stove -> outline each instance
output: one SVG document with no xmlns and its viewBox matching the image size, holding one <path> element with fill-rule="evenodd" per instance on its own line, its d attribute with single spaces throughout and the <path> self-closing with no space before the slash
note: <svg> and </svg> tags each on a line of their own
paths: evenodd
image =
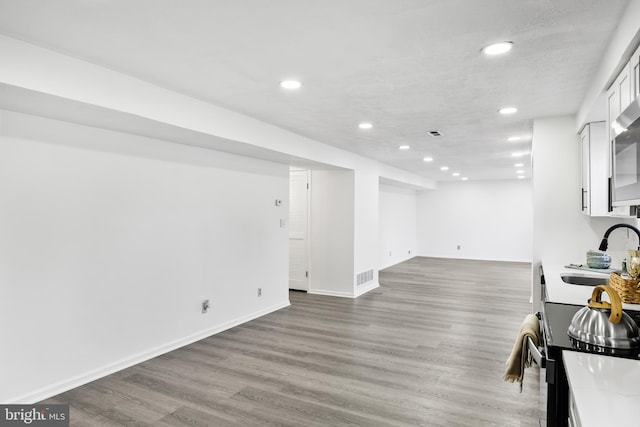
<svg viewBox="0 0 640 427">
<path fill-rule="evenodd" d="M 541 311 L 538 315 L 541 321 L 542 345 L 544 346 L 547 390 L 547 427 L 566 426 L 568 421 L 568 404 L 569 388 L 561 352 L 567 350 L 600 354 L 615 357 L 620 357 L 640 360 L 640 349 L 615 349 L 591 345 L 574 340 L 567 334 L 567 330 L 573 318 L 574 314 L 585 306 L 550 302 L 544 302 Z M 624 310 L 634 320 L 636 324 L 640 325 L 640 312 Z"/>
<path fill-rule="evenodd" d="M 592 345 L 577 341 L 568 335 L 567 330 L 573 318 L 574 314 L 585 306 L 568 304 L 545 302 L 543 308 L 543 332 L 542 330 L 545 345 L 548 349 L 551 347 L 562 350 L 571 350 L 608 355 L 619 357 L 631 358 L 640 360 L 640 349 L 616 349 Z M 640 312 L 634 311 L 625 311 L 634 321 L 636 324 L 640 325 Z"/>
</svg>

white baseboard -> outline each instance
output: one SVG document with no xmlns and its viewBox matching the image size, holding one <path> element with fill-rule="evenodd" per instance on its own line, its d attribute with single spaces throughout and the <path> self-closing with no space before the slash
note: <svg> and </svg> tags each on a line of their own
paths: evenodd
<svg viewBox="0 0 640 427">
<path fill-rule="evenodd" d="M 356 298 L 370 291 L 379 287 L 380 287 L 379 282 L 375 281 L 368 284 L 364 284 L 358 287 L 357 287 L 355 295 Z"/>
<path fill-rule="evenodd" d="M 32 404 L 80 386 L 166 353 L 229 329 L 289 306 L 290 302 L 286 301 L 229 321 L 185 337 L 114 362 L 66 380 L 47 386 L 26 394 L 8 400 L 5 404 Z"/>
<path fill-rule="evenodd" d="M 318 289 L 309 289 L 307 293 L 321 295 L 338 297 L 347 298 L 356 298 L 374 289 L 379 287 L 379 283 L 376 281 L 368 284 L 364 284 L 358 287 L 358 289 L 353 293 L 334 291 Z"/>
<path fill-rule="evenodd" d="M 315 294 L 319 295 L 330 296 L 346 298 L 354 298 L 354 294 L 346 292 L 331 291 L 327 290 L 317 289 L 309 289 L 307 292 L 310 294 Z"/>
<path fill-rule="evenodd" d="M 507 257 L 491 258 L 484 256 L 465 256 L 452 254 L 448 255 L 419 254 L 418 253 L 417 257 L 426 258 L 447 259 L 466 260 L 489 261 L 507 262 L 520 263 L 531 263 L 534 261 L 530 258 L 524 259 L 519 258 L 507 259 Z"/>
<path fill-rule="evenodd" d="M 411 256 L 399 258 L 388 261 L 385 262 L 378 267 L 378 271 L 385 269 L 403 262 L 407 261 L 421 255 L 411 255 Z"/>
</svg>

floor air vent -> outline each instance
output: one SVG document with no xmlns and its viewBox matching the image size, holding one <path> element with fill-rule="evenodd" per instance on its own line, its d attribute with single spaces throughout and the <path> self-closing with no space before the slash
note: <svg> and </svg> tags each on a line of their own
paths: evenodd
<svg viewBox="0 0 640 427">
<path fill-rule="evenodd" d="M 373 280 L 373 274 L 374 270 L 372 269 L 367 271 L 357 274 L 357 284 L 358 286 Z"/>
</svg>

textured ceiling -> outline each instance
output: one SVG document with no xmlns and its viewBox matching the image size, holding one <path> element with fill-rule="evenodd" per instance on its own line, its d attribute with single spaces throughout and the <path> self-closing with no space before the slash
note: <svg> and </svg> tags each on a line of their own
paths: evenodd
<svg viewBox="0 0 640 427">
<path fill-rule="evenodd" d="M 461 179 L 450 174 L 457 171 L 470 179 L 511 179 L 516 176 L 512 152 L 530 150 L 530 141 L 508 142 L 508 136 L 532 134 L 532 118 L 576 113 L 628 0 L 188 0 L 0 0 L 0 33 L 102 65 L 245 114 L 327 144 L 366 156 L 437 181 Z M 488 58 L 479 52 L 484 45 L 500 40 L 514 41 L 514 49 L 504 56 Z M 297 92 L 284 92 L 277 83 L 291 76 L 302 81 L 303 87 Z M 506 105 L 516 105 L 520 111 L 514 116 L 500 116 L 496 110 Z M 363 120 L 375 125 L 365 132 L 356 126 Z M 444 133 L 441 138 L 432 138 L 426 132 L 434 129 Z M 526 176 L 530 175 L 529 158 L 524 158 Z M 402 143 L 412 146 L 408 151 L 397 150 Z M 431 164 L 421 161 L 426 155 L 435 159 Z M 443 165 L 449 166 L 447 173 L 438 170 Z"/>
</svg>

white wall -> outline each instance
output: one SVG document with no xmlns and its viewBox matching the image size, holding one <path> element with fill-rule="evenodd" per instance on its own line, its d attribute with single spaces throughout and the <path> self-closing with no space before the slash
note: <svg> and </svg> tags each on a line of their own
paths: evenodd
<svg viewBox="0 0 640 427">
<path fill-rule="evenodd" d="M 280 218 L 286 218 L 288 206 L 275 207 L 274 199 L 287 200 L 289 167 L 227 154 L 3 111 L 0 117 L 0 317 L 0 334 L 4 344 L 0 356 L 0 402 L 32 402 L 288 305 L 287 229 L 280 227 Z M 212 307 L 208 314 L 201 314 L 201 301 L 210 298 Z M 257 288 L 262 287 L 262 297 L 257 298 Z"/>
<path fill-rule="evenodd" d="M 309 292 L 320 294 L 347 297 L 353 297 L 354 263 L 354 171 L 312 170 L 311 175 L 310 234 L 310 265 Z"/>
<path fill-rule="evenodd" d="M 417 195 L 415 190 L 388 185 L 379 184 L 379 241 L 378 245 L 380 264 L 378 268 L 382 269 L 411 258 L 416 255 L 417 231 Z"/>
<path fill-rule="evenodd" d="M 149 136 L 174 140 L 184 144 L 193 144 L 275 161 L 290 162 L 311 168 L 322 164 L 353 171 L 355 188 L 352 201 L 354 218 L 353 251 L 350 255 L 352 265 L 350 294 L 354 296 L 371 289 L 377 285 L 377 271 L 373 281 L 365 286 L 355 286 L 355 274 L 378 268 L 379 258 L 377 245 L 378 227 L 378 181 L 380 177 L 421 188 L 435 188 L 435 182 L 419 176 L 296 134 L 258 120 L 152 84 L 112 70 L 4 36 L 0 34 L 0 55 L 4 60 L 0 72 L 0 91 L 3 103 L 14 109 L 56 118 Z"/>
<path fill-rule="evenodd" d="M 369 163 L 365 163 L 355 170 L 354 227 L 354 273 L 352 277 L 352 283 L 354 296 L 360 295 L 378 286 L 378 261 L 379 211 L 379 177 L 380 171 Z M 356 280 L 357 274 L 365 272 L 373 269 L 373 279 L 358 286 Z"/>
<path fill-rule="evenodd" d="M 504 180 L 502 181 L 482 181 L 448 182 L 441 183 L 437 191 L 424 191 L 419 193 L 417 205 L 417 248 L 419 255 L 452 258 L 515 261 L 530 261 L 532 254 L 532 237 L 533 233 L 532 212 L 532 193 L 530 180 Z"/>
</svg>

